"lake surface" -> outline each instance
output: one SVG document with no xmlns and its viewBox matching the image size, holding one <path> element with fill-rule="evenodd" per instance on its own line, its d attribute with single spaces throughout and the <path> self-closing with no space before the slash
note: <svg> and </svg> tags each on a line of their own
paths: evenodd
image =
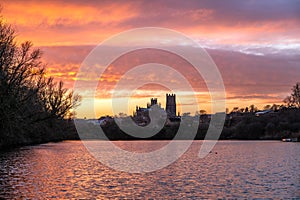
<svg viewBox="0 0 300 200">
<path fill-rule="evenodd" d="M 11 199 L 29 198 L 44 199 L 68 199 L 72 198 L 79 199 L 128 198 L 151 198 L 158 199 L 205 198 L 209 199 L 222 198 L 251 198 L 300 199 L 300 143 L 286 143 L 278 141 L 219 141 L 210 154 L 202 159 L 197 157 L 202 141 L 195 141 L 187 152 L 176 162 L 158 171 L 147 173 L 129 173 L 116 171 L 100 163 L 88 152 L 80 141 L 67 141 L 59 143 L 54 143 L 25 147 L 4 152 L 0 152 L 0 198 Z M 169 142 L 166 141 L 122 141 L 114 143 L 125 149 L 138 152 L 137 147 L 146 150 L 155 147 L 160 148 Z M 178 141 L 178 147 L 183 141 Z"/>
</svg>

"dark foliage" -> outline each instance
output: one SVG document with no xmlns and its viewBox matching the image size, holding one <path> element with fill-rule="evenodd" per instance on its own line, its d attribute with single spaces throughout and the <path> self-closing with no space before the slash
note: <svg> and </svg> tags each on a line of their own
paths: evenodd
<svg viewBox="0 0 300 200">
<path fill-rule="evenodd" d="M 256 116 L 255 113 L 245 113 L 239 116 L 231 117 L 228 115 L 225 121 L 225 125 L 220 136 L 220 139 L 231 139 L 254 140 L 268 139 L 277 140 L 290 137 L 300 137 L 300 109 L 295 109 L 285 108 L 277 111 L 260 116 Z M 101 127 L 109 140 L 137 140 L 141 139 L 145 141 L 145 138 L 136 138 L 123 132 L 114 121 L 112 118 L 111 120 Z M 166 123 L 164 127 L 155 135 L 146 139 L 151 140 L 170 140 L 175 138 L 181 122 L 176 122 L 174 123 Z M 95 127 L 95 125 L 82 122 L 86 133 L 87 133 L 83 139 L 104 139 L 95 137 L 99 129 Z M 200 121 L 195 139 L 202 140 L 205 138 L 209 125 L 209 120 Z M 176 139 L 190 139 L 190 133 L 184 133 L 182 136 Z M 193 126 L 192 122 L 190 126 Z"/>
<path fill-rule="evenodd" d="M 62 82 L 56 83 L 52 77 L 48 78 L 45 77 L 45 68 L 41 60 L 41 51 L 38 49 L 32 49 L 32 42 L 25 42 L 18 46 L 15 41 L 15 32 L 10 26 L 0 21 L 0 148 L 3 147 L 52 141 L 64 139 L 65 128 L 69 127 L 67 122 L 63 120 L 70 112 L 73 107 L 78 105 L 80 98 L 78 95 L 74 95 L 72 91 L 65 89 Z"/>
<path fill-rule="evenodd" d="M 292 87 L 291 91 L 292 91 L 291 95 L 286 97 L 284 101 L 290 109 L 291 108 L 300 108 L 300 82 L 299 82 L 295 84 L 296 85 Z"/>
</svg>

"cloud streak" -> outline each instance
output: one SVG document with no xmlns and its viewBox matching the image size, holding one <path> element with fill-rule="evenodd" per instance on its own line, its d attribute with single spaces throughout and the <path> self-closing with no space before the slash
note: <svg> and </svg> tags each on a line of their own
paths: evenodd
<svg viewBox="0 0 300 200">
<path fill-rule="evenodd" d="M 238 1 L 234 0 L 225 2 L 221 1 L 191 1 L 183 3 L 182 1 L 137 1 L 133 2 L 117 1 L 89 1 L 85 2 L 73 1 L 68 2 L 54 1 L 10 1 L 6 0 L 3 4 L 3 14 L 9 22 L 15 24 L 21 33 L 19 37 L 31 40 L 37 45 L 72 45 L 97 44 L 106 38 L 121 31 L 139 27 L 156 26 L 174 29 L 187 34 L 205 42 L 204 44 L 212 46 L 217 45 L 243 44 L 246 45 L 254 44 L 273 45 L 274 48 L 279 45 L 285 45 L 299 43 L 300 39 L 300 18 L 299 1 L 285 1 L 281 0 L 275 1 Z"/>
</svg>

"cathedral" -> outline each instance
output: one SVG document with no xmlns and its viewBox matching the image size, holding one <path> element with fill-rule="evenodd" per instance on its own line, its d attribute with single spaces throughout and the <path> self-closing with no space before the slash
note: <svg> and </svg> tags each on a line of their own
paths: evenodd
<svg viewBox="0 0 300 200">
<path fill-rule="evenodd" d="M 150 103 L 148 103 L 146 108 L 136 106 L 136 110 L 133 115 L 134 120 L 140 124 L 144 124 L 147 125 L 150 121 L 149 114 L 149 110 L 150 110 L 152 106 L 157 105 L 159 109 L 163 112 L 165 111 L 167 115 L 167 118 L 172 121 L 180 121 L 180 117 L 176 115 L 176 95 L 174 94 L 166 94 L 166 106 L 164 111 L 163 107 L 162 109 L 160 104 L 158 104 L 157 99 L 158 98 L 151 98 L 151 99 Z"/>
</svg>

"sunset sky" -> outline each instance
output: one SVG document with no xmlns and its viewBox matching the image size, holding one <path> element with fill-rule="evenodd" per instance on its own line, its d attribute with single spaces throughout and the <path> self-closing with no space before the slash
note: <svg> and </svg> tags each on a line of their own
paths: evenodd
<svg viewBox="0 0 300 200">
<path fill-rule="evenodd" d="M 72 89 L 79 67 L 91 50 L 106 39 L 114 35 L 134 28 L 151 27 L 158 27 L 171 29 L 182 33 L 196 41 L 201 46 L 205 48 L 219 69 L 223 79 L 226 91 L 226 107 L 230 110 L 234 107 L 244 107 L 254 104 L 260 108 L 267 104 L 282 104 L 282 100 L 289 94 L 291 88 L 300 78 L 300 0 L 290 1 L 286 0 L 246 1 L 235 0 L 229 1 L 100 1 L 25 1 L 5 0 L 1 2 L 2 9 L 1 13 L 6 22 L 11 24 L 17 30 L 17 42 L 29 40 L 37 47 L 43 50 L 43 59 L 47 66 L 48 76 L 53 76 L 58 80 L 63 80 L 66 87 Z M 125 64 L 118 64 L 118 68 L 107 72 L 100 80 L 96 98 L 97 105 L 96 116 L 111 114 L 111 93 L 113 88 L 119 81 L 121 72 L 127 69 Z M 165 93 L 170 91 L 162 86 L 153 84 L 140 87 L 134 94 L 130 103 L 129 113 L 130 115 L 136 104 L 144 107 L 151 97 L 157 97 L 164 108 L 165 100 Z M 193 73 L 183 64 L 181 70 L 186 72 L 196 91 L 198 102 L 200 108 L 211 112 L 210 99 L 205 83 L 201 78 L 193 77 Z M 85 112 L 84 104 L 88 104 L 90 96 L 83 93 L 83 106 L 77 110 L 78 117 L 94 117 L 93 114 Z M 194 114 L 196 110 L 189 110 L 189 104 L 195 104 L 187 99 L 180 103 L 180 112 L 184 106 L 185 110 Z M 165 78 L 156 76 L 157 81 Z M 134 57 L 126 59 L 133 62 Z"/>
</svg>

